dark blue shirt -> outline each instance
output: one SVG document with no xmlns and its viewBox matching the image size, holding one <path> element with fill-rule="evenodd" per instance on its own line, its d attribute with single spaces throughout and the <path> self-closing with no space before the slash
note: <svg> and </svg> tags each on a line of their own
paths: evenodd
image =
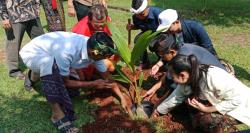
<svg viewBox="0 0 250 133">
<path fill-rule="evenodd" d="M 179 49 L 177 54 L 184 55 L 188 56 L 192 54 L 196 56 L 199 63 L 200 64 L 204 64 L 216 66 L 225 70 L 226 70 L 225 68 L 215 56 L 208 51 L 202 47 L 198 46 L 194 44 L 192 44 L 184 43 Z"/>
<path fill-rule="evenodd" d="M 209 37 L 206 31 L 202 25 L 201 23 L 195 21 L 189 20 L 181 20 L 182 31 L 183 39 L 184 43 L 195 43 L 195 44 L 200 46 L 206 49 L 211 53 L 215 55 L 217 55 L 212 43 L 212 42 Z"/>
<path fill-rule="evenodd" d="M 149 9 L 149 13 L 147 17 L 145 18 L 147 19 L 141 20 L 136 17 L 136 15 L 133 15 L 133 23 L 135 27 L 136 28 L 142 30 L 142 32 L 149 30 L 156 31 L 157 27 L 159 26 L 159 22 L 158 17 L 161 11 L 161 9 L 157 7 L 150 7 L 152 6 L 148 7 Z"/>
</svg>

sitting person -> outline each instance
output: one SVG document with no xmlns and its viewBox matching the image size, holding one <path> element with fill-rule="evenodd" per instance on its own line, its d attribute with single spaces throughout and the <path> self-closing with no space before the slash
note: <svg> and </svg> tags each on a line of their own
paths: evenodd
<svg viewBox="0 0 250 133">
<path fill-rule="evenodd" d="M 153 117 L 157 117 L 161 114 L 166 114 L 172 109 L 186 100 L 189 107 L 189 112 L 191 116 L 192 124 L 195 128 L 201 128 L 205 132 L 215 133 L 216 132 L 232 132 L 236 130 L 233 125 L 233 123 L 236 123 L 235 119 L 249 126 L 250 126 L 250 99 L 249 95 L 250 93 L 250 89 L 235 77 L 222 69 L 212 65 L 200 64 L 197 59 L 194 55 L 184 56 L 186 55 L 178 55 L 169 62 L 168 67 L 168 73 L 178 85 L 172 94 L 157 107 L 153 113 Z"/>
<path fill-rule="evenodd" d="M 84 81 L 84 78 L 81 69 L 88 66 L 90 64 L 97 64 L 102 72 L 106 72 L 106 68 L 103 63 L 102 59 L 107 58 L 114 54 L 114 43 L 106 40 L 108 35 L 102 32 L 98 32 L 89 38 L 89 37 L 68 32 L 57 31 L 45 34 L 34 39 L 27 44 L 21 49 L 20 54 L 22 59 L 24 63 L 31 71 L 40 75 L 42 86 L 42 90 L 44 93 L 48 102 L 51 106 L 52 112 L 51 120 L 58 129 L 62 132 L 76 132 L 79 130 L 75 128 L 71 122 L 75 120 L 74 111 L 73 106 L 66 87 L 71 89 L 83 87 L 92 87 L 102 89 L 111 89 L 120 98 L 122 105 L 125 109 L 130 109 L 127 106 L 127 102 L 116 83 L 112 81 L 99 79 L 92 81 Z M 70 68 L 74 68 L 77 72 L 79 76 L 80 80 L 71 80 L 69 77 L 70 72 Z"/>
<path fill-rule="evenodd" d="M 135 37 L 134 42 L 135 43 L 142 33 L 148 30 L 155 32 L 159 24 L 158 19 L 158 15 L 160 14 L 161 10 L 160 8 L 151 6 L 148 6 L 148 0 L 132 0 L 132 7 L 130 10 L 133 14 L 132 18 L 133 24 L 127 25 L 126 28 L 128 30 L 141 30 L 141 33 L 140 33 Z M 149 61 L 147 51 L 144 51 L 142 58 L 141 56 L 140 64 L 140 68 L 138 69 L 142 69 L 147 68 L 148 64 L 149 66 Z"/>
</svg>

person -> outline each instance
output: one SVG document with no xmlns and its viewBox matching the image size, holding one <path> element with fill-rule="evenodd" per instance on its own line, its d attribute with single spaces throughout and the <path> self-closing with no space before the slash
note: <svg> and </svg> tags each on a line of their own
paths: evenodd
<svg viewBox="0 0 250 133">
<path fill-rule="evenodd" d="M 158 71 L 164 64 L 164 62 L 168 62 L 175 56 L 179 54 L 186 55 L 194 54 L 198 59 L 201 63 L 207 64 L 211 64 L 219 67 L 226 70 L 225 68 L 215 56 L 208 51 L 202 47 L 198 46 L 194 44 L 186 43 L 181 43 L 176 41 L 175 36 L 174 34 L 164 33 L 162 33 L 160 34 L 154 38 L 150 45 L 151 51 L 155 51 L 158 56 L 162 57 L 152 68 L 150 73 L 151 75 L 155 75 Z"/>
<path fill-rule="evenodd" d="M 102 5 L 106 8 L 107 8 L 107 5 L 106 0 L 68 0 L 68 15 L 72 17 L 78 16 L 77 17 L 78 21 L 82 20 L 83 18 L 87 16 L 89 11 L 91 7 L 97 4 L 101 4 Z"/>
<path fill-rule="evenodd" d="M 28 36 L 32 39 L 40 35 L 44 34 L 39 17 L 39 12 L 40 8 L 39 3 L 40 5 L 39 0 L 28 0 L 30 1 L 22 0 L 1 0 L 0 3 L 0 15 L 2 23 L 3 28 L 4 28 L 7 39 L 6 46 L 6 52 L 7 62 L 9 74 L 10 77 L 14 77 L 18 79 L 24 80 L 25 76 L 19 67 L 20 59 L 19 61 L 19 56 L 18 52 L 19 52 L 22 40 L 25 32 L 27 32 Z"/>
<path fill-rule="evenodd" d="M 94 6 L 93 6 L 88 13 L 88 16 L 87 16 L 80 20 L 77 24 L 73 26 L 72 31 L 73 32 L 79 34 L 80 34 L 91 37 L 89 36 L 91 36 L 96 32 L 102 31 L 107 33 L 107 34 L 111 36 L 112 35 L 107 25 L 105 24 L 109 21 L 111 21 L 111 19 L 108 15 L 108 11 L 107 10 L 103 5 L 99 4 L 98 4 Z"/>
<path fill-rule="evenodd" d="M 20 54 L 22 59 L 24 63 L 31 71 L 40 75 L 41 82 L 42 86 L 42 90 L 44 93 L 48 102 L 51 106 L 52 112 L 51 120 L 54 124 L 61 132 L 65 132 L 70 131 L 77 132 L 78 130 L 73 125 L 71 121 L 75 121 L 73 106 L 66 87 L 71 89 L 83 87 L 93 87 L 99 89 L 110 89 L 119 96 L 123 107 L 127 110 L 127 102 L 119 89 L 118 84 L 110 80 L 104 80 L 100 79 L 92 81 L 85 81 L 82 73 L 81 68 L 88 66 L 88 64 L 94 64 L 104 72 L 106 71 L 102 59 L 109 57 L 114 54 L 114 44 L 111 38 L 107 34 L 102 32 L 98 32 L 89 38 L 85 36 L 69 32 L 58 31 L 54 32 L 47 33 L 32 40 L 21 49 Z M 71 80 L 69 77 L 70 72 L 70 68 L 76 69 L 81 80 Z M 29 78 L 32 80 L 32 77 Z"/>
<path fill-rule="evenodd" d="M 48 30 L 49 32 L 58 31 L 66 31 L 65 19 L 64 12 L 63 4 L 61 0 L 41 0 L 41 3 L 43 7 L 46 19 L 48 26 Z"/>
<path fill-rule="evenodd" d="M 181 19 L 178 14 L 176 10 L 172 9 L 166 9 L 159 14 L 159 19 L 160 23 L 156 31 L 163 30 L 163 32 L 168 32 L 174 34 L 176 34 L 177 39 L 181 44 L 181 42 L 188 43 L 193 43 L 206 49 L 211 53 L 216 56 L 217 56 L 217 54 L 214 48 L 211 40 L 202 24 L 196 21 L 184 19 Z"/>
<path fill-rule="evenodd" d="M 163 33 L 161 33 L 154 38 L 150 45 L 152 45 L 152 51 L 155 51 L 158 56 L 162 57 L 160 61 L 156 63 L 155 68 L 151 68 L 155 71 L 157 71 L 153 69 L 155 69 L 159 70 L 159 67 L 163 66 L 163 62 L 169 63 L 175 56 L 180 55 L 187 55 L 187 56 L 192 54 L 196 56 L 200 64 L 210 64 L 218 67 L 226 71 L 226 69 L 219 61 L 216 57 L 205 49 L 199 46 L 191 44 L 185 43 L 181 44 L 177 43 L 177 42 L 173 34 Z M 143 97 L 147 100 L 150 100 L 157 90 L 159 90 L 162 86 L 168 89 L 167 93 L 159 100 L 157 104 L 161 102 L 162 102 L 162 100 L 167 98 L 172 91 L 176 88 L 176 84 L 174 83 L 172 78 L 165 74 L 160 80 L 160 81 L 155 84 L 152 88 L 145 93 Z"/>
<path fill-rule="evenodd" d="M 173 108 L 186 100 L 190 108 L 190 112 L 192 123 L 195 128 L 201 128 L 205 132 L 230 132 L 237 130 L 238 129 L 233 128 L 233 124 L 237 120 L 249 126 L 250 126 L 250 111 L 250 98 L 248 95 L 250 92 L 250 88 L 245 85 L 235 77 L 222 69 L 215 66 L 204 64 L 200 64 L 197 59 L 194 55 L 184 56 L 186 55 L 178 55 L 171 60 L 168 65 L 168 73 L 178 85 L 172 94 L 162 103 L 156 108 L 153 114 L 153 117 L 157 117 L 161 114 L 165 114 L 169 112 Z"/>
<path fill-rule="evenodd" d="M 89 13 L 88 11 L 88 16 L 87 16 L 81 20 L 72 28 L 72 32 L 90 37 L 91 36 L 95 33 L 98 32 L 104 32 L 108 34 L 110 36 L 112 35 L 107 25 L 106 26 L 106 22 L 111 20 L 112 19 L 108 16 L 108 12 L 107 10 L 103 5 L 99 4 L 98 4 L 91 7 Z M 100 70 L 94 68 L 94 66 L 90 64 L 87 68 L 83 68 L 83 71 L 87 78 L 87 80 L 91 80 L 93 73 Z M 117 58 L 117 55 L 113 55 L 112 58 L 114 59 L 105 59 L 103 60 L 108 70 L 107 72 L 112 72 L 115 70 L 112 62 L 115 61 L 114 58 Z M 107 75 L 106 73 L 105 75 Z"/>
<path fill-rule="evenodd" d="M 140 31 L 142 32 L 135 36 L 134 43 L 135 43 L 142 33 L 148 30 L 155 32 L 159 24 L 158 19 L 158 17 L 161 11 L 161 9 L 157 7 L 149 6 L 148 5 L 148 0 L 133 0 L 132 3 L 131 7 L 133 7 L 130 10 L 133 14 L 132 18 L 133 24 L 127 24 L 126 29 L 129 30 L 142 30 Z M 148 64 L 149 66 L 149 61 L 147 51 L 144 51 L 142 58 L 141 56 L 140 64 L 140 68 L 138 69 L 142 69 L 147 68 Z"/>
</svg>

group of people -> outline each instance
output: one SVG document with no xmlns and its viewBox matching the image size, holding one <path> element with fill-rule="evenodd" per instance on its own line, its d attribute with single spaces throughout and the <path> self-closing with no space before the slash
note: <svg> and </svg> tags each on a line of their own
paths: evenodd
<svg viewBox="0 0 250 133">
<path fill-rule="evenodd" d="M 74 133 L 80 130 L 73 125 L 75 118 L 70 91 L 88 87 L 99 89 L 111 89 L 120 99 L 121 104 L 125 111 L 131 114 L 131 110 L 128 103 L 120 89 L 121 85 L 111 79 L 110 75 L 115 69 L 114 64 L 119 60 L 119 56 L 112 38 L 112 34 L 106 23 L 112 19 L 108 14 L 106 0 L 68 0 L 68 16 L 77 16 L 78 22 L 72 29 L 71 32 L 65 32 L 64 12 L 60 2 L 55 0 L 43 0 L 43 5 L 46 17 L 48 23 L 49 33 L 44 33 L 39 18 L 39 0 L 16 0 L 12 1 L 8 0 L 0 1 L 0 14 L 7 38 L 6 51 L 9 76 L 19 79 L 25 79 L 24 83 L 26 90 L 31 90 L 35 82 L 41 81 L 44 94 L 51 107 L 52 112 L 51 121 L 61 132 L 65 132 Z M 250 89 L 242 83 L 221 63 L 210 38 L 201 23 L 191 20 L 182 19 L 175 9 L 170 9 L 163 10 L 157 7 L 148 6 L 148 0 L 132 0 L 131 9 L 133 23 L 126 26 L 126 30 L 142 30 L 134 39 L 134 44 L 143 32 L 150 30 L 154 32 L 161 31 L 149 44 L 149 50 L 158 56 L 159 61 L 152 66 L 150 74 L 153 76 L 164 66 L 166 67 L 164 76 L 143 96 L 145 100 L 150 100 L 155 93 L 163 86 L 167 89 L 171 90 L 171 94 L 166 94 L 163 101 L 155 107 L 152 117 L 158 117 L 168 113 L 176 106 L 186 101 L 192 122 L 193 128 L 200 128 L 205 132 L 236 131 L 232 123 L 240 121 L 250 126 L 250 98 L 246 95 L 250 93 Z M 141 70 L 150 67 L 148 54 L 145 50 L 141 58 L 139 67 Z M 23 63 L 30 69 L 25 76 L 19 68 L 19 53 Z M 32 40 L 20 50 L 22 40 L 25 30 Z"/>
</svg>

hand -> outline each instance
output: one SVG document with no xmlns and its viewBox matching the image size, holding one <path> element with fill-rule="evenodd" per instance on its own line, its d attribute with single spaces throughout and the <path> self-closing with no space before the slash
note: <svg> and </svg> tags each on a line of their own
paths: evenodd
<svg viewBox="0 0 250 133">
<path fill-rule="evenodd" d="M 127 24 L 126 29 L 128 30 L 132 30 L 134 26 L 133 24 L 128 25 L 130 24 Z"/>
<path fill-rule="evenodd" d="M 160 116 L 159 111 L 158 113 L 157 109 L 155 109 L 151 116 L 152 116 L 153 120 L 154 119 Z"/>
<path fill-rule="evenodd" d="M 127 102 L 126 99 L 121 99 L 121 104 L 123 108 L 126 112 L 126 114 L 127 112 L 129 116 L 132 116 L 133 114 L 131 110 L 131 108 Z"/>
<path fill-rule="evenodd" d="M 4 29 L 10 29 L 12 27 L 10 22 L 9 19 L 4 20 L 2 21 L 2 25 Z"/>
<path fill-rule="evenodd" d="M 108 83 L 108 81 L 107 80 L 99 79 L 92 82 L 94 82 L 94 87 L 98 89 L 107 88 L 109 88 L 110 86 L 107 87 Z"/>
<path fill-rule="evenodd" d="M 203 112 L 207 112 L 207 110 L 208 110 L 206 106 L 198 101 L 194 98 L 190 99 L 189 97 L 188 99 L 188 104 L 193 107 Z"/>
<path fill-rule="evenodd" d="M 107 4 L 105 0 L 101 0 L 101 4 L 106 8 L 107 8 Z"/>
<path fill-rule="evenodd" d="M 68 16 L 73 17 L 77 16 L 76 15 L 76 12 L 73 6 L 69 6 L 68 9 Z"/>
<path fill-rule="evenodd" d="M 153 76 L 158 72 L 160 67 L 158 66 L 160 65 L 155 64 L 152 68 L 150 72 L 150 75 Z"/>
<path fill-rule="evenodd" d="M 150 100 L 155 93 L 157 91 L 153 88 L 152 88 L 146 92 L 143 96 L 143 100 L 144 99 L 148 101 Z"/>
</svg>

